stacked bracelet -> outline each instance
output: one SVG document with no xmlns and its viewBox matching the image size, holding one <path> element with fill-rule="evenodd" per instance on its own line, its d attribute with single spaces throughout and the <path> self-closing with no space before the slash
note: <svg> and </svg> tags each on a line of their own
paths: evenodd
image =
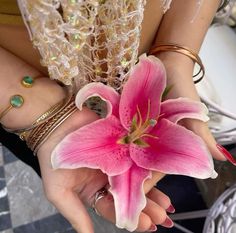
<svg viewBox="0 0 236 233">
<path fill-rule="evenodd" d="M 67 93 L 66 97 L 59 102 L 54 105 L 35 120 L 28 127 L 15 129 L 8 128 L 3 125 L 1 126 L 8 132 L 17 134 L 22 140 L 25 140 L 29 148 L 36 154 L 39 148 L 58 127 L 70 116 L 78 109 L 75 104 L 75 98 L 72 93 L 73 91 L 70 87 L 66 87 Z M 10 104 L 0 115 L 0 119 L 6 115 L 12 108 L 20 108 L 24 103 L 24 98 L 19 94 L 13 95 L 10 99 Z M 29 88 L 33 86 L 34 80 L 31 76 L 26 76 L 22 79 L 21 83 L 24 87 Z"/>
<path fill-rule="evenodd" d="M 199 56 L 193 51 L 187 47 L 181 45 L 169 43 L 167 44 L 162 44 L 152 48 L 149 54 L 152 55 L 156 55 L 161 52 L 175 52 L 180 53 L 190 58 L 194 62 L 198 64 L 200 68 L 198 72 L 192 76 L 195 78 L 200 74 L 202 75 L 197 79 L 195 80 L 194 81 L 195 84 L 201 81 L 205 74 L 205 69 L 201 60 Z"/>
<path fill-rule="evenodd" d="M 29 126 L 24 128 L 14 129 L 8 128 L 3 125 L 2 128 L 10 133 L 18 134 L 17 135 L 21 138 L 19 139 L 25 140 L 30 131 L 41 124 L 42 124 L 47 121 L 57 113 L 59 109 L 64 105 L 62 104 L 66 101 L 65 100 L 64 98 L 63 101 L 61 101 L 53 106 L 48 110 L 44 113 L 38 118 Z"/>
<path fill-rule="evenodd" d="M 75 104 L 75 100 L 74 96 L 72 96 L 66 105 L 61 108 L 60 111 L 47 121 L 44 123 L 36 127 L 31 131 L 26 140 L 26 142 L 28 146 L 33 152 L 36 156 L 36 154 L 41 146 L 56 129 L 70 116 L 78 109 Z"/>
</svg>

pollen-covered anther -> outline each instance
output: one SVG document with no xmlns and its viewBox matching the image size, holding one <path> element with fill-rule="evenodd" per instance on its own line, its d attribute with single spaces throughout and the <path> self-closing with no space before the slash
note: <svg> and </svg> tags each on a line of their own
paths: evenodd
<svg viewBox="0 0 236 233">
<path fill-rule="evenodd" d="M 155 126 L 157 124 L 157 120 L 153 119 L 151 119 L 150 118 L 149 123 L 151 126 Z"/>
</svg>

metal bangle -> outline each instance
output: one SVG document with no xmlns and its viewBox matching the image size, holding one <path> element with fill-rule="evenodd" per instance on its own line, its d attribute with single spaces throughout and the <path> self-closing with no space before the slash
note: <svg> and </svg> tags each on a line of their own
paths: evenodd
<svg viewBox="0 0 236 233">
<path fill-rule="evenodd" d="M 152 48 L 149 54 L 157 56 L 156 55 L 161 52 L 174 52 L 182 54 L 190 58 L 193 62 L 198 64 L 200 68 L 198 72 L 192 76 L 195 78 L 201 73 L 201 75 L 198 79 L 194 80 L 194 82 L 195 84 L 201 81 L 205 74 L 205 69 L 200 57 L 199 58 L 198 54 L 193 51 L 189 48 L 181 45 L 172 43 L 167 43 L 169 44 L 163 44 L 156 46 Z"/>
<path fill-rule="evenodd" d="M 74 101 L 74 98 L 72 98 L 68 105 L 61 109 L 60 108 L 60 112 L 53 117 L 47 122 L 37 127 L 32 131 L 31 130 L 30 134 L 26 140 L 28 147 L 34 152 L 35 156 L 41 146 L 56 129 L 69 117 L 77 110 L 77 108 Z"/>
</svg>

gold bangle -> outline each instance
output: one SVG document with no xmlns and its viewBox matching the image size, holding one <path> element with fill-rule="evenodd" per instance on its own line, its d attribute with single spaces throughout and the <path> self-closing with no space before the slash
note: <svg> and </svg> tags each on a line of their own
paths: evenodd
<svg viewBox="0 0 236 233">
<path fill-rule="evenodd" d="M 199 55 L 187 47 L 181 45 L 169 43 L 167 44 L 162 44 L 152 48 L 149 54 L 157 56 L 156 55 L 161 52 L 174 52 L 182 54 L 190 58 L 193 62 L 198 64 L 200 68 L 198 72 L 192 76 L 194 77 L 194 78 L 198 76 L 201 72 L 202 73 L 200 77 L 194 81 L 195 84 L 201 81 L 205 74 L 205 69 L 200 57 L 198 56 Z"/>
<path fill-rule="evenodd" d="M 60 109 L 60 111 L 53 117 L 48 121 L 38 126 L 31 131 L 26 140 L 28 147 L 36 154 L 41 146 L 56 129 L 70 116 L 78 109 L 75 104 L 74 97 L 72 97 L 67 105 Z"/>
<path fill-rule="evenodd" d="M 10 102 L 8 107 L 4 110 L 3 111 L 0 115 L 0 120 L 13 108 L 20 108 L 24 103 L 24 99 L 22 95 L 18 94 L 17 94 L 10 97 Z M 33 78 L 30 76 L 24 76 L 21 81 L 21 84 L 23 87 L 30 88 L 32 87 L 35 79 L 39 77 L 40 76 L 35 76 L 37 77 Z"/>
<path fill-rule="evenodd" d="M 60 111 L 60 109 L 64 108 L 70 101 L 72 97 L 72 95 L 69 89 L 67 89 L 67 97 L 62 100 L 54 105 L 40 116 L 29 126 L 24 128 L 14 129 L 8 128 L 3 125 L 2 126 L 5 131 L 16 134 L 23 140 L 25 140 L 30 131 L 40 125 L 46 122 Z"/>
<path fill-rule="evenodd" d="M 75 112 L 79 109 L 74 105 L 71 109 L 66 112 L 66 114 L 64 114 L 61 118 L 54 122 L 54 123 L 50 128 L 46 134 L 44 136 L 35 146 L 34 150 L 34 154 L 38 154 L 37 153 L 39 149 L 43 144 L 56 129 L 68 118 Z"/>
<path fill-rule="evenodd" d="M 3 129 L 10 133 L 13 133 L 18 135 L 26 132 L 31 130 L 35 127 L 45 122 L 46 121 L 56 113 L 61 106 L 64 100 L 63 98 L 63 101 L 61 101 L 53 106 L 48 110 L 44 113 L 38 118 L 28 127 L 24 128 L 14 129 L 8 128 L 3 125 L 2 126 Z"/>
<path fill-rule="evenodd" d="M 61 108 L 55 116 L 55 117 L 50 118 L 49 120 L 42 124 L 36 127 L 31 131 L 26 140 L 28 146 L 33 150 L 34 150 L 34 145 L 37 144 L 37 143 L 45 133 L 51 126 L 55 121 L 57 118 L 61 116 L 61 112 L 62 113 L 64 108 L 67 108 L 67 106 L 63 106 L 63 108 Z"/>
</svg>

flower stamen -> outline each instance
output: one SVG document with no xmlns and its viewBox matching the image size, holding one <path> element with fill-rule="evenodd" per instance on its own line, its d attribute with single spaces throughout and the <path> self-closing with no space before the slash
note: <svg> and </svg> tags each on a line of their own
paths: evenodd
<svg viewBox="0 0 236 233">
<path fill-rule="evenodd" d="M 137 104 L 137 110 L 139 122 L 138 128 L 141 128 L 142 124 L 142 116 L 139 108 Z"/>
<path fill-rule="evenodd" d="M 148 137 L 156 139 L 159 139 L 159 137 L 149 134 L 143 134 L 139 137 L 141 138 L 144 137 Z"/>
<path fill-rule="evenodd" d="M 154 127 L 157 123 L 159 116 L 155 119 L 150 119 L 151 105 L 151 101 L 149 98 L 148 101 L 147 112 L 145 121 L 143 121 L 143 118 L 140 110 L 138 105 L 135 107 L 137 108 L 137 112 L 133 118 L 132 123 L 132 125 L 130 129 L 131 131 L 129 134 L 117 141 L 119 142 L 116 143 L 123 144 L 128 144 L 133 142 L 134 143 L 139 143 L 138 146 L 140 143 L 140 139 L 144 137 L 150 137 L 148 138 L 158 139 L 158 137 L 147 133 L 146 132 L 149 128 L 150 127 Z M 145 144 L 143 141 L 142 144 Z"/>
</svg>

